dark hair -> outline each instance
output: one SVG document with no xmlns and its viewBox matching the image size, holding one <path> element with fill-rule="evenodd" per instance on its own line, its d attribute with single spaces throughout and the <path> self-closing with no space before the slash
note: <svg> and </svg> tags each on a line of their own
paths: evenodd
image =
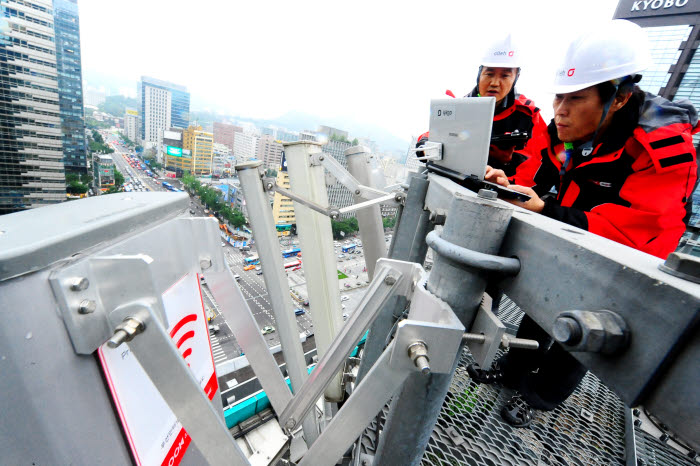
<svg viewBox="0 0 700 466">
<path fill-rule="evenodd" d="M 617 92 L 616 87 L 610 80 L 596 85 L 596 89 L 603 103 L 608 102 L 614 95 L 622 95 L 634 92 L 635 84 L 641 80 L 642 75 L 634 75 L 623 78 L 617 87 Z"/>
</svg>

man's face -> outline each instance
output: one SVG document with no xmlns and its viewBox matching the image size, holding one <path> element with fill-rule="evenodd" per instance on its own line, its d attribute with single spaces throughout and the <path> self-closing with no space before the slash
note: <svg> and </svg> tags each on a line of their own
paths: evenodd
<svg viewBox="0 0 700 466">
<path fill-rule="evenodd" d="M 603 105 L 598 92 L 595 87 L 591 87 L 571 93 L 555 95 L 553 103 L 554 115 L 558 138 L 563 142 L 568 142 L 585 141 L 591 138 L 598 127 L 603 111 Z"/>
<path fill-rule="evenodd" d="M 513 68 L 484 67 L 481 72 L 479 79 L 478 93 L 483 97 L 491 96 L 496 98 L 498 104 L 505 98 L 512 88 L 517 76 L 517 69 Z"/>
</svg>

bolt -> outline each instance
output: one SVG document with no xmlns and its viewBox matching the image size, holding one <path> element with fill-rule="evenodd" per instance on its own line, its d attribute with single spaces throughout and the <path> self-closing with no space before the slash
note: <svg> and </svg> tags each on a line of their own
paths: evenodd
<svg viewBox="0 0 700 466">
<path fill-rule="evenodd" d="M 286 421 L 285 425 L 286 429 L 291 431 L 296 425 L 296 420 L 293 418 L 291 418 Z"/>
<path fill-rule="evenodd" d="M 634 408 L 632 411 L 633 415 L 636 417 L 638 417 L 640 414 L 640 410 L 638 408 Z"/>
<path fill-rule="evenodd" d="M 359 195 L 361 191 L 358 189 L 356 189 L 355 192 L 356 195 Z"/>
<path fill-rule="evenodd" d="M 205 270 L 211 267 L 212 266 L 212 262 L 211 259 L 207 258 L 200 260 L 200 266 L 202 270 Z"/>
<path fill-rule="evenodd" d="M 71 291 L 83 291 L 89 287 L 89 281 L 87 278 L 83 277 L 76 277 L 71 280 L 70 287 Z"/>
<path fill-rule="evenodd" d="M 272 183 L 268 183 L 266 186 L 267 191 L 268 190 L 271 190 L 273 188 L 273 184 Z"/>
<path fill-rule="evenodd" d="M 82 300 L 80 303 L 78 311 L 81 314 L 89 314 L 94 312 L 96 308 L 96 304 L 95 301 L 91 300 Z"/>
<path fill-rule="evenodd" d="M 401 202 L 403 198 L 401 194 L 397 194 L 395 197 L 395 201 L 397 202 Z"/>
<path fill-rule="evenodd" d="M 390 286 L 394 285 L 396 282 L 397 281 L 395 277 L 391 276 L 387 276 L 384 280 L 384 283 Z"/>
<path fill-rule="evenodd" d="M 319 159 L 320 161 L 324 161 L 325 159 L 325 157 L 324 156 L 320 156 Z"/>
<path fill-rule="evenodd" d="M 553 328 L 553 334 L 555 339 L 560 343 L 571 345 L 575 345 L 581 340 L 582 332 L 580 324 L 572 318 L 568 317 L 558 317 L 555 322 Z"/>
<path fill-rule="evenodd" d="M 114 334 L 107 343 L 110 348 L 116 348 L 122 343 L 130 341 L 138 334 L 145 330 L 145 324 L 139 320 L 133 317 L 127 317 L 122 323 L 117 326 Z"/>
<path fill-rule="evenodd" d="M 410 358 L 413 362 L 416 367 L 420 369 L 423 375 L 428 375 L 430 372 L 429 359 L 428 355 L 427 348 L 424 342 L 419 341 L 411 344 L 408 348 L 408 354 Z"/>
<path fill-rule="evenodd" d="M 637 427 L 641 427 L 642 423 L 643 422 L 639 419 L 636 419 L 634 422 L 634 426 Z"/>
<path fill-rule="evenodd" d="M 669 439 L 670 438 L 668 434 L 664 433 L 659 437 L 660 442 L 666 443 Z"/>
<path fill-rule="evenodd" d="M 698 454 L 696 451 L 692 450 L 690 450 L 687 455 L 688 455 L 689 458 L 693 460 L 697 458 Z"/>
<path fill-rule="evenodd" d="M 480 198 L 492 200 L 497 198 L 497 194 L 495 191 L 488 189 L 480 189 L 478 192 L 477 196 Z"/>
</svg>

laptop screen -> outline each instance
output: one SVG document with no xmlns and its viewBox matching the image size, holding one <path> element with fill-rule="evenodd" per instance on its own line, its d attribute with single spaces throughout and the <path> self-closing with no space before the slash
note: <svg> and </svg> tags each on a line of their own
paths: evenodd
<svg viewBox="0 0 700 466">
<path fill-rule="evenodd" d="M 435 165 L 468 177 L 473 176 L 483 181 L 487 163 L 495 104 L 495 97 L 476 97 L 457 99 L 439 99 L 431 100 L 431 107 L 429 131 L 429 141 L 442 143 L 442 160 L 431 162 Z"/>
</svg>

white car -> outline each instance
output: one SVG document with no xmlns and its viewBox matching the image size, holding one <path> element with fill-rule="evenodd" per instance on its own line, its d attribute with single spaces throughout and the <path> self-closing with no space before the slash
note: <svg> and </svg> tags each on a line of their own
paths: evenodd
<svg viewBox="0 0 700 466">
<path fill-rule="evenodd" d="M 342 296 L 341 298 L 341 302 L 343 302 L 349 300 L 349 297 L 347 296 Z"/>
</svg>

